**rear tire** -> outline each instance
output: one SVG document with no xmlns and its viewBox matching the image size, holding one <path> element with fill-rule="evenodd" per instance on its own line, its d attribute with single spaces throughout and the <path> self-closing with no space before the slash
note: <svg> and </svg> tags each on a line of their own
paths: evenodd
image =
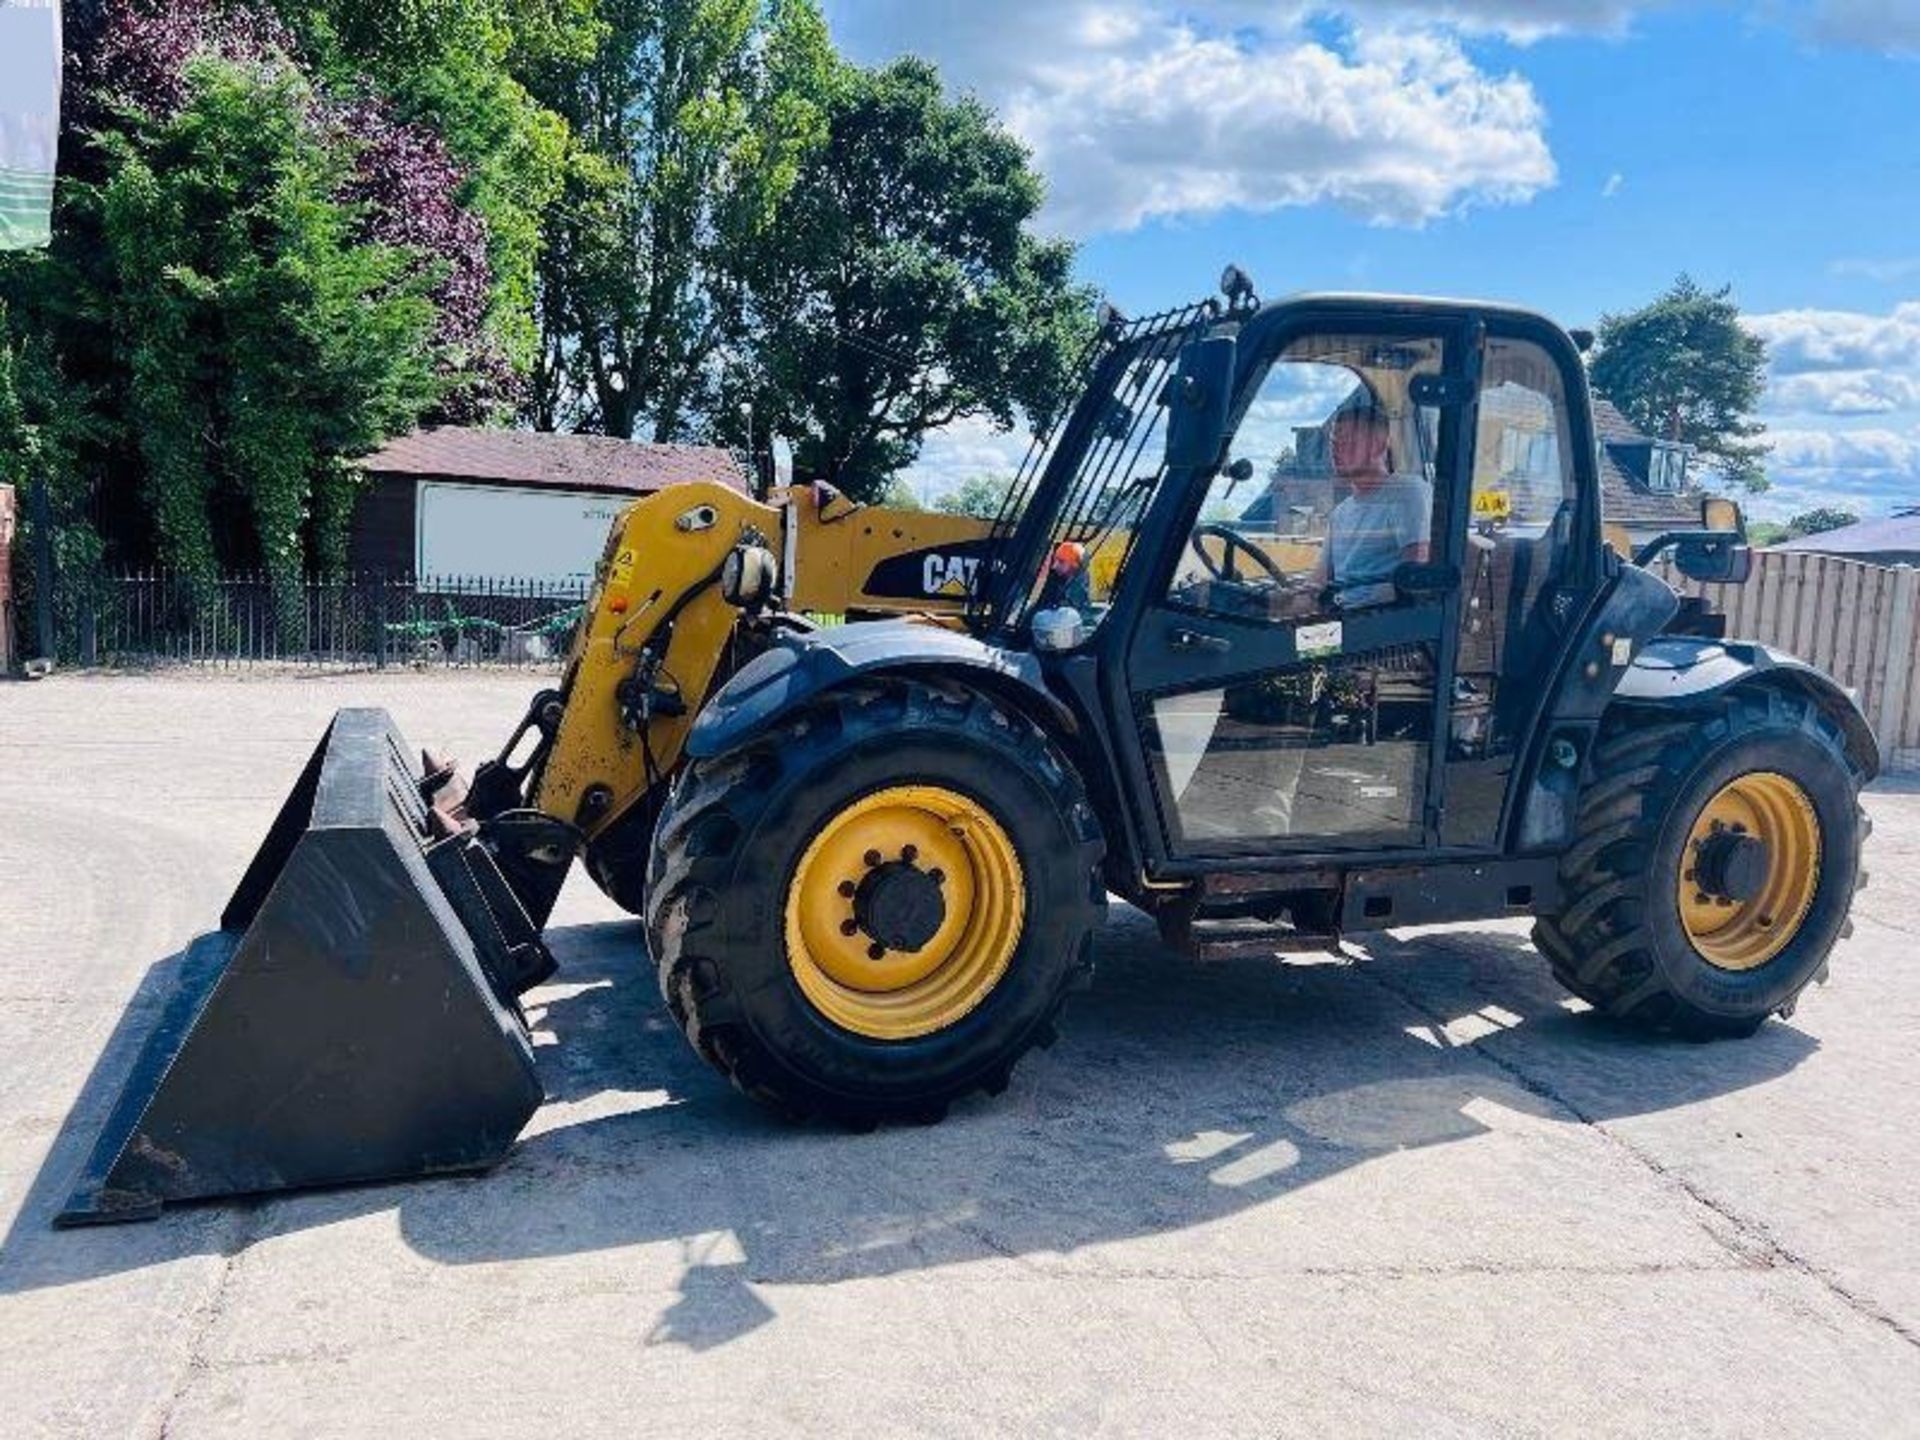
<svg viewBox="0 0 1920 1440">
<path fill-rule="evenodd" d="M 887 1120 L 937 1121 L 953 1100 L 980 1088 L 997 1094 L 1026 1050 L 1050 1042 L 1065 993 L 1091 974 L 1091 933 L 1104 908 L 1099 829 L 1074 768 L 1036 725 L 975 692 L 890 680 L 832 694 L 743 753 L 690 764 L 674 787 L 658 826 L 649 890 L 648 931 L 667 1005 L 697 1051 L 748 1095 L 794 1117 L 817 1116 L 860 1127 Z M 792 938 L 797 916 L 839 915 L 852 881 L 822 892 L 805 879 L 831 829 L 879 800 L 917 787 L 917 792 L 965 797 L 1006 841 L 1021 918 L 1002 927 L 1001 966 L 963 1006 L 932 1012 L 934 1029 L 897 1038 L 858 1030 L 862 994 L 822 998 L 819 973 Z M 993 890 L 984 871 L 969 904 L 952 912 L 971 931 L 1009 897 Z M 851 998 L 856 1019 L 833 1009 L 836 998 Z"/>
<path fill-rule="evenodd" d="M 1597 1010 L 1640 1027 L 1699 1039 L 1751 1035 L 1775 1012 L 1790 1012 L 1803 988 L 1824 974 L 1831 947 L 1846 934 L 1866 827 L 1857 796 L 1865 777 L 1850 760 L 1839 727 L 1808 699 L 1755 686 L 1732 692 L 1709 714 L 1621 708 L 1607 717 L 1595 755 L 1594 776 L 1581 795 L 1577 838 L 1561 861 L 1564 909 L 1536 924 L 1533 938 L 1562 985 Z M 1747 955 L 1728 961 L 1725 942 L 1690 930 L 1679 887 L 1698 862 L 1696 824 L 1730 788 L 1752 784 L 1757 776 L 1780 788 L 1811 816 L 1817 872 L 1790 937 L 1773 953 L 1765 935 Z M 1782 857 L 1793 847 L 1775 844 L 1769 862 L 1803 874 L 1806 865 Z"/>
</svg>

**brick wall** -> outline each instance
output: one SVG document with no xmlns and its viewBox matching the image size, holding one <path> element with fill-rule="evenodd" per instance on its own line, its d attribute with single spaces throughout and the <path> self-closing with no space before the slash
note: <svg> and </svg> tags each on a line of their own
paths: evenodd
<svg viewBox="0 0 1920 1440">
<path fill-rule="evenodd" d="M 10 672 L 13 667 L 13 647 L 15 635 L 15 612 L 12 581 L 12 549 L 16 533 L 16 493 L 12 486 L 0 484 L 0 676 Z"/>
</svg>

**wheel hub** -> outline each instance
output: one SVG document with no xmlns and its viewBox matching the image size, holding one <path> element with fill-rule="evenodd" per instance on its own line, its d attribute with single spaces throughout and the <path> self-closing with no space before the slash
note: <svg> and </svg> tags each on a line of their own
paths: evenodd
<svg viewBox="0 0 1920 1440">
<path fill-rule="evenodd" d="M 1684 932 L 1697 953 L 1713 967 L 1730 972 L 1751 971 L 1768 963 L 1789 946 L 1806 918 L 1819 889 L 1823 847 L 1820 824 L 1811 799 L 1799 782 L 1781 773 L 1758 771 L 1736 777 L 1706 801 L 1691 824 L 1677 881 L 1677 905 Z"/>
<path fill-rule="evenodd" d="M 878 1040 L 910 1040 L 948 1027 L 984 1002 L 1009 968 L 1025 925 L 1025 872 L 1009 832 L 989 810 L 968 795 L 936 784 L 893 786 L 855 799 L 827 818 L 795 864 L 788 885 L 785 932 L 789 965 L 802 994 L 825 1018 L 855 1034 Z"/>
<path fill-rule="evenodd" d="M 882 863 L 858 883 L 853 900 L 854 919 L 862 930 L 887 951 L 918 953 L 932 941 L 946 921 L 946 904 L 940 879 L 905 859 Z"/>
<path fill-rule="evenodd" d="M 1700 890 L 1712 898 L 1744 904 L 1760 895 L 1770 873 L 1770 857 L 1767 844 L 1753 836 L 1727 830 L 1711 834 L 1696 845 L 1696 880 Z"/>
</svg>

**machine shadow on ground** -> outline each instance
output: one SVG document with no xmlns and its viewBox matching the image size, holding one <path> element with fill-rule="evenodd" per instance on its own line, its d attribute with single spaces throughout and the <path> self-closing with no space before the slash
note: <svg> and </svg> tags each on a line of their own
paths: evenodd
<svg viewBox="0 0 1920 1440">
<path fill-rule="evenodd" d="M 1271 1201 L 1379 1156 L 1482 1136 L 1492 1107 L 1568 1127 L 1667 1109 L 1767 1082 L 1795 1068 L 1816 1046 L 1802 1031 L 1774 1022 L 1752 1041 L 1703 1045 L 1651 1040 L 1574 1012 L 1524 937 L 1503 929 L 1363 937 L 1359 962 L 1185 964 L 1164 952 L 1142 915 L 1117 907 L 1103 939 L 1095 988 L 1070 1003 L 1059 1045 L 1023 1064 L 1006 1096 L 962 1103 L 944 1125 L 859 1134 L 783 1125 L 734 1092 L 695 1057 L 664 1012 L 634 923 L 576 926 L 551 935 L 563 970 L 533 1010 L 548 1104 L 508 1161 L 492 1174 L 179 1209 L 152 1223 L 63 1233 L 49 1229 L 179 958 L 158 965 L 101 1058 L 0 1248 L 0 1294 L 62 1285 L 205 1253 L 234 1253 L 265 1240 L 397 1208 L 401 1235 L 421 1255 L 451 1265 L 675 1243 L 687 1253 L 686 1281 L 657 1338 L 700 1347 L 722 1343 L 769 1318 L 746 1282 L 828 1283 L 982 1259 L 1059 1256 L 1091 1245 L 1186 1227 Z"/>
</svg>

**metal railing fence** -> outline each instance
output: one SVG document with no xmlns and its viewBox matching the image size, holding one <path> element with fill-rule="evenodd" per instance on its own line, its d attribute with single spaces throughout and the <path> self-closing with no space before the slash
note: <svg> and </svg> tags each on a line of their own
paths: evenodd
<svg viewBox="0 0 1920 1440">
<path fill-rule="evenodd" d="M 358 574 L 277 583 L 263 574 L 230 574 L 211 580 L 163 572 L 125 572 L 83 578 L 63 574 L 58 641 L 62 662 L 90 666 L 299 664 L 348 668 L 389 666 L 556 666 L 563 660 L 584 610 L 589 582 L 491 577 L 425 577 Z"/>
</svg>

